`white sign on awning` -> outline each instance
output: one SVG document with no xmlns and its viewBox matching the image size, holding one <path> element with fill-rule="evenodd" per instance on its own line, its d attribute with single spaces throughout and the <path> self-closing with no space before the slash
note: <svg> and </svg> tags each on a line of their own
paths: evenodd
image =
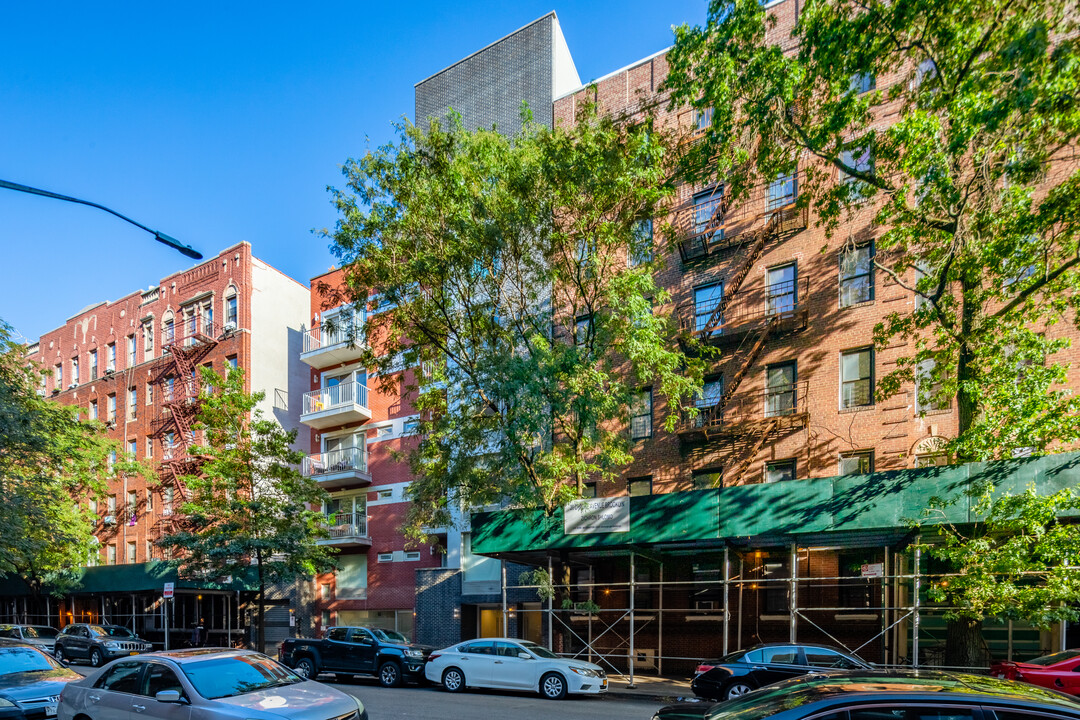
<svg viewBox="0 0 1080 720">
<path fill-rule="evenodd" d="M 574 500 L 564 506 L 564 534 L 582 534 L 620 532 L 630 532 L 630 500 L 629 496 Z"/>
</svg>

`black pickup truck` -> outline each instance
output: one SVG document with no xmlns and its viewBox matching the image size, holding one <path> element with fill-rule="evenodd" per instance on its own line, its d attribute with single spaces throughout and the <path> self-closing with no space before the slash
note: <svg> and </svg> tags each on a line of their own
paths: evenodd
<svg viewBox="0 0 1080 720">
<path fill-rule="evenodd" d="M 424 682 L 424 665 L 433 648 L 414 644 L 396 631 L 362 627 L 332 627 L 327 630 L 323 639 L 289 638 L 284 640 L 279 649 L 279 661 L 293 669 L 302 677 L 313 679 L 321 672 L 334 673 L 339 680 L 351 680 L 353 675 L 360 674 L 375 675 L 384 687 L 398 687 L 405 681 Z"/>
</svg>

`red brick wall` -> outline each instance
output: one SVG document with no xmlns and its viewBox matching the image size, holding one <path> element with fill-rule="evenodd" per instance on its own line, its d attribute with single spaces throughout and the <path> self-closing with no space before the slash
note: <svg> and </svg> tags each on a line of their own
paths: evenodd
<svg viewBox="0 0 1080 720">
<path fill-rule="evenodd" d="M 151 423 L 162 414 L 161 389 L 154 387 L 154 404 L 147 405 L 147 384 L 169 356 L 162 353 L 162 319 L 171 310 L 177 317 L 176 333 L 180 333 L 179 314 L 182 304 L 211 292 L 214 323 L 220 329 L 225 317 L 224 296 L 230 284 L 237 289 L 240 331 L 219 341 L 199 364 L 208 364 L 221 373 L 229 356 L 236 356 L 240 367 L 249 367 L 251 296 L 251 250 L 244 242 L 191 269 L 160 279 L 157 298 L 144 302 L 144 294 L 137 291 L 116 301 L 106 302 L 82 312 L 66 321 L 63 326 L 42 335 L 31 359 L 50 369 L 58 363 L 64 364 L 63 391 L 52 395 L 54 381 L 50 380 L 46 389 L 57 402 L 80 407 L 85 418 L 92 400 L 98 400 L 99 420 L 106 421 L 108 395 L 116 393 L 116 426 L 108 431 L 109 437 L 120 442 L 126 452 L 130 439 L 137 442 L 137 458 L 146 459 L 146 440 L 151 432 Z M 107 545 L 117 544 L 117 563 L 127 563 L 126 546 L 131 540 L 136 543 L 136 563 L 149 561 L 146 542 L 154 537 L 153 527 L 161 519 L 162 501 L 160 488 L 152 488 L 152 510 L 147 507 L 147 482 L 142 477 L 132 476 L 112 479 L 106 492 L 117 495 L 117 525 L 111 526 L 99 521 L 96 534 L 101 544 L 100 563 L 107 563 Z M 143 350 L 142 319 L 152 316 L 154 328 L 154 358 L 146 362 Z M 138 501 L 133 523 L 124 513 L 128 490 L 137 492 Z M 108 343 L 116 343 L 116 373 L 105 375 Z M 128 418 L 128 388 L 138 389 L 134 420 Z M 71 358 L 79 357 L 79 386 L 71 390 Z M 127 336 L 136 334 L 136 364 L 128 363 Z M 91 381 L 89 353 L 98 350 L 98 378 Z M 154 442 L 154 462 L 161 461 L 163 451 L 160 440 Z M 107 512 L 107 501 L 99 502 L 98 516 L 103 519 Z M 174 509 L 181 503 L 178 495 L 174 500 Z M 152 557 L 161 557 L 154 548 Z"/>
</svg>

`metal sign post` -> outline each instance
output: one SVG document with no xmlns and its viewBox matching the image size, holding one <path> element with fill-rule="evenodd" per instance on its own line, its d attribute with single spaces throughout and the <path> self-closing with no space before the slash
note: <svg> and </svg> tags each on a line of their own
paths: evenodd
<svg viewBox="0 0 1080 720">
<path fill-rule="evenodd" d="M 174 589 L 174 583 L 170 582 L 164 584 L 163 592 L 164 608 L 164 630 L 165 634 L 164 641 L 164 650 L 169 651 L 169 600 L 173 599 Z"/>
</svg>

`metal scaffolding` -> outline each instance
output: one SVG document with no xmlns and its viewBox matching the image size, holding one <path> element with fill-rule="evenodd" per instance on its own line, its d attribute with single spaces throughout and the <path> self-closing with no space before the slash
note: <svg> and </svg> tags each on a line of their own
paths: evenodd
<svg viewBox="0 0 1080 720">
<path fill-rule="evenodd" d="M 545 558 L 551 586 L 519 585 L 508 588 L 504 571 L 501 587 L 504 618 L 527 612 L 541 613 L 549 649 L 565 656 L 594 662 L 634 683 L 635 673 L 687 675 L 701 659 L 720 657 L 761 642 L 809 642 L 829 644 L 881 666 L 944 668 L 945 606 L 928 602 L 925 592 L 929 585 L 949 575 L 927 573 L 918 547 L 906 545 L 805 547 L 795 542 L 761 548 L 728 546 L 688 550 L 637 549 L 582 551 Z M 985 658 L 1028 658 L 1064 647 L 1064 629 L 1051 634 L 1009 622 L 986 628 Z M 507 590 L 532 589 L 549 596 L 539 610 L 508 606 Z M 557 565 L 564 573 L 563 581 L 555 581 Z M 864 561 L 851 567 L 852 558 Z"/>
</svg>

